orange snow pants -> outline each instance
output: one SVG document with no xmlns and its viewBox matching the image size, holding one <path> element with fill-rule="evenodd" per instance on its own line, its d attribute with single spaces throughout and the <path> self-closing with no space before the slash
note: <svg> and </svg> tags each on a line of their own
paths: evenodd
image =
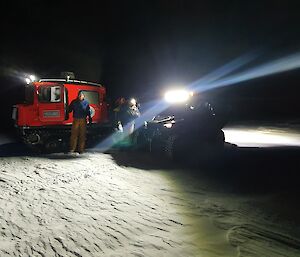
<svg viewBox="0 0 300 257">
<path fill-rule="evenodd" d="M 86 123 L 86 119 L 74 119 L 73 122 L 71 131 L 70 144 L 70 151 L 73 152 L 77 149 L 78 149 L 78 152 L 81 153 L 84 151 L 86 138 L 86 128 L 87 124 Z"/>
</svg>

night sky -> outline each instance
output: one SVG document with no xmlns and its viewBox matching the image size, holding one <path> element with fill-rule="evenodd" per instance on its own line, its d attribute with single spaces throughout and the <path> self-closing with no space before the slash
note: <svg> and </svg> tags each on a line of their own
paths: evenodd
<svg viewBox="0 0 300 257">
<path fill-rule="evenodd" d="M 5 114 L 15 100 L 21 85 L 19 77 L 23 72 L 36 74 L 41 77 L 57 77 L 61 71 L 73 71 L 77 78 L 102 83 L 107 87 L 108 93 L 112 98 L 122 95 L 139 97 L 144 100 L 158 96 L 169 83 L 190 83 L 237 57 L 248 52 L 259 50 L 262 54 L 258 61 L 263 62 L 300 51 L 300 34 L 299 17 L 300 9 L 296 3 L 291 1 L 179 1 L 175 0 L 145 1 L 63 1 L 47 4 L 43 1 L 10 1 L 10 4 L 1 2 L 1 89 L 7 96 L 0 106 Z M 287 117 L 299 118 L 300 109 L 298 101 L 300 83 L 300 69 L 259 79 L 214 92 L 217 97 L 228 100 L 237 109 L 247 108 L 246 115 L 240 113 L 237 117 L 255 118 L 256 113 L 262 114 L 265 109 L 265 116 L 276 113 L 282 118 Z M 249 104 L 254 103 L 255 109 L 249 110 Z"/>
</svg>

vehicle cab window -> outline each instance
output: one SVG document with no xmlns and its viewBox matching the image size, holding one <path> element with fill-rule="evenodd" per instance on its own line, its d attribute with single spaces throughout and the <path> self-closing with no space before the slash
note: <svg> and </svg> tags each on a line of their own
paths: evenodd
<svg viewBox="0 0 300 257">
<path fill-rule="evenodd" d="M 54 103 L 61 102 L 62 98 L 61 89 L 61 87 L 57 86 L 41 86 L 39 89 L 39 102 L 50 103 Z"/>
<path fill-rule="evenodd" d="M 83 90 L 80 92 L 83 92 L 85 96 L 85 98 L 89 103 L 90 104 L 97 104 L 95 105 L 99 104 L 99 96 L 98 92 L 94 91 Z"/>
</svg>

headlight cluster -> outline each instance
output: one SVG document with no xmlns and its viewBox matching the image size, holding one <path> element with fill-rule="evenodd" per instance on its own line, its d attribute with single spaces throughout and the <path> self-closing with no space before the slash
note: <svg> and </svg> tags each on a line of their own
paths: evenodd
<svg viewBox="0 0 300 257">
<path fill-rule="evenodd" d="M 168 103 L 186 103 L 190 98 L 193 94 L 193 93 L 183 89 L 179 89 L 175 90 L 171 90 L 166 92 L 164 98 Z"/>
<path fill-rule="evenodd" d="M 36 76 L 32 75 L 30 75 L 26 77 L 25 80 L 26 83 L 29 84 L 35 81 L 36 81 Z"/>
</svg>

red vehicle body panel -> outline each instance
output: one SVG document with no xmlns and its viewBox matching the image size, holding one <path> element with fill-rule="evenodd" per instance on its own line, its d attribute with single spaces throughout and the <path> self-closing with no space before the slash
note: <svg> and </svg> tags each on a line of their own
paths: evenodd
<svg viewBox="0 0 300 257">
<path fill-rule="evenodd" d="M 71 102 L 72 100 L 76 99 L 79 91 L 90 92 L 95 96 L 98 94 L 98 101 L 90 102 L 92 113 L 93 124 L 100 124 L 108 121 L 108 114 L 107 105 L 105 101 L 106 95 L 106 89 L 100 85 L 93 85 L 86 83 L 58 82 L 32 82 L 33 92 L 33 99 L 31 103 L 21 104 L 17 104 L 17 110 L 16 127 L 42 127 L 55 125 L 56 126 L 71 125 L 73 121 L 73 113 L 67 114 L 67 107 Z M 44 90 L 45 91 L 49 92 L 53 89 L 59 91 L 60 95 L 60 99 L 55 102 L 45 102 L 41 101 L 40 97 Z"/>
</svg>

